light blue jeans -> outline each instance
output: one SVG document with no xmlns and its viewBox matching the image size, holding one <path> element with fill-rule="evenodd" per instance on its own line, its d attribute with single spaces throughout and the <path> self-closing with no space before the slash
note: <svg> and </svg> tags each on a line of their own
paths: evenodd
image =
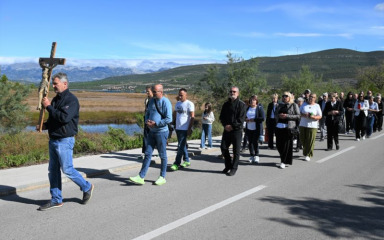
<svg viewBox="0 0 384 240">
<path fill-rule="evenodd" d="M 152 153 L 153 153 L 155 147 L 157 147 L 158 151 L 161 161 L 161 167 L 160 176 L 164 177 L 165 179 L 167 167 L 167 155 L 166 151 L 167 141 L 169 131 L 161 132 L 155 132 L 149 131 L 147 138 L 147 147 L 145 151 L 145 157 L 139 174 L 141 178 L 145 177 L 151 162 Z"/>
<path fill-rule="evenodd" d="M 188 150 L 187 149 L 186 145 L 187 141 L 187 137 L 188 131 L 186 130 L 176 130 L 177 137 L 178 141 L 178 149 L 176 157 L 175 162 L 174 164 L 179 165 L 181 164 L 181 159 L 184 155 L 185 157 L 185 161 L 188 162 L 189 162 Z"/>
<path fill-rule="evenodd" d="M 91 184 L 83 178 L 81 174 L 73 167 L 73 150 L 75 142 L 75 137 L 66 137 L 68 138 L 54 139 L 49 139 L 49 154 L 50 158 L 48 171 L 49 170 L 50 191 L 52 198 L 52 203 L 62 203 L 62 187 L 61 174 L 60 167 L 64 174 L 76 184 L 80 187 L 81 191 L 86 192 L 91 189 Z"/>
<path fill-rule="evenodd" d="M 368 115 L 366 122 L 366 132 L 367 136 L 371 136 L 371 135 L 373 131 L 373 127 L 375 119 L 375 116 L 373 115 L 369 116 Z"/>
<path fill-rule="evenodd" d="M 205 148 L 205 143 L 207 136 L 208 138 L 208 147 L 212 148 L 212 124 L 202 124 L 202 128 L 201 143 L 201 148 Z"/>
</svg>

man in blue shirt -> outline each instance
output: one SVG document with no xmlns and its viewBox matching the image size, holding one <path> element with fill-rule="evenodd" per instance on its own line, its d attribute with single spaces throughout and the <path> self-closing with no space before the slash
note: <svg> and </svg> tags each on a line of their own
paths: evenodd
<svg viewBox="0 0 384 240">
<path fill-rule="evenodd" d="M 167 156 L 166 149 L 168 134 L 169 133 L 168 126 L 172 121 L 172 105 L 169 99 L 163 96 L 163 86 L 160 84 L 158 84 L 153 87 L 153 98 L 149 99 L 148 106 L 145 116 L 145 123 L 150 130 L 147 139 L 147 147 L 145 151 L 145 157 L 139 175 L 133 177 L 129 177 L 129 181 L 135 184 L 141 185 L 145 185 L 144 179 L 150 164 L 153 151 L 156 145 L 158 150 L 161 161 L 161 165 L 160 176 L 155 183 L 157 185 L 162 185 L 166 183 L 165 179 L 167 166 Z"/>
</svg>

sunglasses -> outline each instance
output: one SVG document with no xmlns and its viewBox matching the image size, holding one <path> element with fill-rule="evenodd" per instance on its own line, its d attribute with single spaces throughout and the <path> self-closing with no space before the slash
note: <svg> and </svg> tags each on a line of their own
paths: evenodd
<svg viewBox="0 0 384 240">
<path fill-rule="evenodd" d="M 236 93 L 238 91 L 229 91 L 229 93 Z"/>
<path fill-rule="evenodd" d="M 283 99 L 284 98 L 288 97 L 288 95 L 282 95 Z"/>
</svg>

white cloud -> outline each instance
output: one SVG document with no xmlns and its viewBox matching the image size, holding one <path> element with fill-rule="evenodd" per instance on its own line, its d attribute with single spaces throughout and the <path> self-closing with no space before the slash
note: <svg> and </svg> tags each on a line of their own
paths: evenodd
<svg viewBox="0 0 384 240">
<path fill-rule="evenodd" d="M 10 64 L 19 63 L 30 62 L 34 62 L 38 63 L 38 58 L 28 57 L 1 57 L 0 55 L 0 64 Z"/>
<path fill-rule="evenodd" d="M 173 59 L 177 58 L 186 59 L 205 59 L 213 57 L 218 58 L 222 58 L 228 52 L 225 50 L 210 49 L 202 48 L 196 44 L 184 43 L 165 43 L 143 42 L 130 43 L 135 46 L 144 49 L 153 51 L 150 56 L 143 56 L 143 58 L 150 59 L 156 58 L 159 59 Z"/>
<path fill-rule="evenodd" d="M 275 33 L 274 35 L 278 36 L 289 37 L 339 37 L 348 38 L 352 38 L 352 34 L 347 33 L 333 34 L 315 33 Z"/>
<path fill-rule="evenodd" d="M 378 11 L 384 11 L 384 3 L 380 3 L 376 5 L 374 9 Z"/>
<path fill-rule="evenodd" d="M 300 4 L 285 3 L 287 4 L 281 4 L 270 6 L 261 10 L 261 11 L 268 12 L 277 11 L 281 11 L 289 15 L 294 16 L 306 16 L 317 13 L 334 13 L 336 9 L 332 8 L 327 8 L 314 6 L 302 3 Z"/>
<path fill-rule="evenodd" d="M 235 33 L 234 35 L 236 36 L 250 38 L 262 38 L 267 37 L 267 34 L 258 32 L 251 32 L 249 33 Z"/>
</svg>

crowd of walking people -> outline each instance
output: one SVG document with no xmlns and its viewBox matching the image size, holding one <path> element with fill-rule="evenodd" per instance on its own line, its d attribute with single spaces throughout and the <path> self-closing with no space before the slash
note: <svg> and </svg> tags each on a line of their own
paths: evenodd
<svg viewBox="0 0 384 240">
<path fill-rule="evenodd" d="M 363 92 L 356 94 L 349 92 L 344 100 L 344 93 L 323 93 L 320 99 L 308 89 L 296 100 L 293 93 L 285 91 L 280 100 L 278 94 L 273 94 L 267 107 L 266 116 L 263 106 L 259 102 L 258 96 L 252 94 L 246 102 L 239 99 L 240 90 L 235 85 L 229 89 L 227 101 L 222 105 L 219 120 L 224 129 L 222 135 L 220 148 L 224 162 L 222 173 L 233 177 L 237 172 L 242 149 L 243 131 L 248 144 L 250 158 L 249 163 L 256 164 L 261 161 L 259 145 L 264 135 L 269 149 L 275 149 L 275 144 L 280 157 L 280 163 L 276 165 L 282 169 L 293 163 L 293 147 L 296 143 L 296 151 L 303 150 L 304 161 L 309 161 L 314 154 L 314 148 L 318 129 L 320 133 L 320 142 L 327 138 L 327 150 L 332 150 L 334 142 L 336 150 L 340 150 L 339 137 L 340 133 L 350 134 L 355 133 L 356 142 L 370 137 L 373 132 L 382 131 L 383 119 L 383 105 L 380 93 L 375 96 L 369 90 L 365 96 Z M 167 145 L 172 132 L 175 128 L 178 142 L 175 161 L 168 170 L 174 171 L 192 166 L 188 153 L 187 137 L 191 135 L 195 119 L 195 104 L 188 99 L 187 89 L 182 88 L 178 91 L 177 102 L 173 110 L 171 102 L 164 94 L 162 84 L 157 84 L 146 88 L 143 146 L 142 151 L 142 166 L 138 175 L 127 179 L 132 183 L 140 185 L 146 184 L 144 180 L 151 162 L 153 152 L 156 147 L 161 160 L 160 175 L 154 184 L 161 185 L 166 184 L 166 175 L 168 168 Z M 47 129 L 49 134 L 49 152 L 50 156 L 49 173 L 51 200 L 38 208 L 42 211 L 63 206 L 61 178 L 61 170 L 73 181 L 78 185 L 83 193 L 82 203 L 86 204 L 91 198 L 95 186 L 83 178 L 73 166 L 73 149 L 78 128 L 79 112 L 80 105 L 76 97 L 69 91 L 67 74 L 59 73 L 53 76 L 53 87 L 57 95 L 51 101 L 46 97 L 42 99 L 42 104 L 49 113 L 48 119 L 43 125 L 43 129 Z M 202 129 L 200 149 L 212 148 L 212 125 L 215 119 L 211 103 L 206 102 L 202 115 Z M 266 126 L 266 134 L 263 130 L 264 121 Z M 232 154 L 229 152 L 232 145 Z"/>
</svg>

